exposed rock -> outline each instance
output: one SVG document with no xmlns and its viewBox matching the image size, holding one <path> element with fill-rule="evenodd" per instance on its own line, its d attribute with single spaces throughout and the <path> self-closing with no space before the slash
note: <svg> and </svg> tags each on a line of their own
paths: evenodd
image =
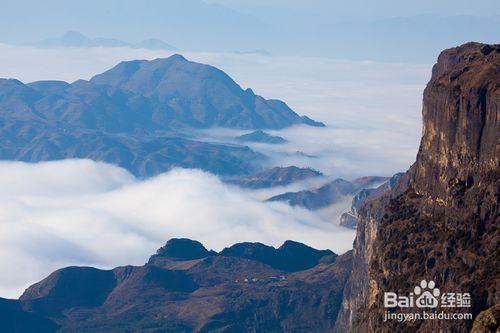
<svg viewBox="0 0 500 333">
<path fill-rule="evenodd" d="M 340 225 L 345 227 L 355 229 L 357 225 L 357 217 L 350 212 L 345 212 L 347 213 L 343 213 L 340 218 Z"/>
<path fill-rule="evenodd" d="M 500 305 L 496 305 L 486 310 L 481 312 L 480 312 L 478 316 L 475 318 L 471 333 L 497 333 L 500 328 Z"/>
<path fill-rule="evenodd" d="M 468 332 L 472 326 L 472 320 L 419 320 L 412 322 L 384 321 L 383 292 L 391 291 L 405 295 L 422 279 L 433 280 L 442 292 L 471 293 L 472 307 L 464 310 L 476 315 L 499 302 L 498 278 L 500 274 L 496 254 L 498 247 L 498 208 L 500 185 L 499 152 L 500 72 L 500 46 L 470 43 L 442 52 L 433 70 L 433 76 L 424 92 L 423 111 L 423 135 L 416 162 L 392 190 L 374 200 L 368 200 L 359 210 L 359 222 L 354 248 L 353 270 L 345 288 L 343 304 L 336 326 L 337 332 L 391 332 L 400 331 L 423 332 Z"/>
<path fill-rule="evenodd" d="M 403 175 L 403 173 L 397 173 L 381 185 L 375 188 L 366 188 L 361 190 L 353 197 L 350 211 L 342 214 L 340 218 L 340 225 L 346 227 L 355 229 L 357 225 L 358 221 L 358 211 L 361 206 L 366 202 L 364 201 L 375 199 L 390 190 L 396 185 L 398 181 Z"/>
</svg>

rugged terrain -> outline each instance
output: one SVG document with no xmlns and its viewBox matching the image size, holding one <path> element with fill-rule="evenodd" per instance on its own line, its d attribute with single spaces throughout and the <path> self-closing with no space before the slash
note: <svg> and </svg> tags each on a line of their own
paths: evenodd
<svg viewBox="0 0 500 333">
<path fill-rule="evenodd" d="M 354 249 L 353 270 L 345 290 L 342 310 L 335 329 L 340 332 L 467 332 L 473 325 L 473 320 L 420 320 L 402 323 L 397 321 L 383 322 L 383 293 L 389 290 L 406 296 L 422 279 L 433 280 L 442 292 L 471 293 L 472 307 L 464 309 L 475 315 L 499 303 L 499 278 L 498 251 L 500 238 L 498 209 L 500 188 L 499 149 L 500 127 L 500 45 L 469 44 L 443 51 L 433 69 L 432 78 L 425 89 L 423 104 L 423 135 L 416 162 L 393 189 L 381 197 L 369 200 L 359 209 L 359 221 Z"/>
<path fill-rule="evenodd" d="M 218 253 L 206 249 L 199 243 L 188 240 L 171 240 L 143 266 L 129 266 L 106 270 L 84 267 L 63 268 L 28 289 L 19 300 L 0 300 L 1 332 L 51 332 L 59 328 L 64 332 L 138 331 L 145 332 L 241 332 L 469 332 L 494 332 L 498 331 L 499 276 L 498 253 L 500 239 L 498 210 L 500 186 L 500 46 L 470 43 L 443 52 L 434 67 L 432 77 L 424 92 L 423 109 L 423 135 L 415 164 L 387 190 L 369 193 L 356 208 L 357 234 L 353 251 L 338 256 L 329 251 L 320 251 L 289 240 L 277 249 L 257 243 L 237 244 Z M 476 320 L 422 320 L 403 322 L 391 320 L 384 322 L 383 293 L 389 291 L 407 296 L 421 280 L 434 281 L 441 292 L 471 293 L 471 307 L 463 309 L 443 308 L 444 312 L 459 311 L 470 312 Z M 370 178 L 357 179 L 360 188 L 366 188 Z M 339 189 L 352 189 L 353 185 L 338 181 Z M 400 312 L 414 312 L 415 308 L 409 308 Z"/>
<path fill-rule="evenodd" d="M 205 249 L 200 243 L 185 239 L 172 239 L 151 258 L 148 263 L 140 267 L 119 267 L 112 270 L 102 270 L 86 267 L 68 267 L 55 272 L 42 281 L 27 289 L 19 301 L 1 300 L 0 305 L 3 309 L 2 332 L 52 332 L 57 329 L 63 332 L 209 332 L 237 332 L 241 331 L 268 332 L 276 331 L 295 332 L 328 331 L 332 329 L 341 304 L 342 290 L 350 269 L 351 252 L 338 257 L 330 251 L 319 251 L 299 243 L 287 241 L 278 249 L 257 243 L 237 244 L 218 253 Z"/>
<path fill-rule="evenodd" d="M 387 181 L 388 177 L 368 176 L 349 181 L 342 179 L 336 179 L 314 190 L 304 190 L 297 192 L 288 192 L 274 196 L 268 199 L 268 201 L 282 201 L 286 202 L 292 206 L 298 206 L 313 210 L 323 208 L 336 203 L 344 199 L 348 196 L 354 195 L 361 190 L 371 188 Z"/>
<path fill-rule="evenodd" d="M 343 213 L 340 218 L 340 225 L 351 228 L 356 228 L 358 221 L 358 212 L 360 208 L 367 200 L 371 200 L 381 196 L 385 193 L 394 188 L 394 187 L 402 176 L 405 175 L 402 173 L 397 173 L 383 184 L 377 187 L 371 188 L 365 188 L 361 190 L 353 197 L 351 205 L 351 209 L 347 212 Z"/>
<path fill-rule="evenodd" d="M 165 59 L 126 61 L 87 81 L 81 80 L 71 83 L 56 81 L 42 81 L 26 84 L 14 79 L 0 79 L 0 160 L 16 160 L 32 162 L 70 158 L 85 158 L 117 164 L 142 177 L 151 176 L 168 170 L 173 167 L 199 168 L 220 175 L 245 175 L 259 170 L 258 165 L 264 156 L 253 151 L 249 147 L 204 142 L 194 139 L 193 129 L 216 127 L 251 129 L 269 128 L 278 129 L 297 124 L 325 126 L 306 117 L 299 116 L 284 103 L 278 100 L 267 100 L 253 93 L 250 89 L 244 90 L 226 74 L 214 67 L 189 61 L 178 54 Z"/>
</svg>

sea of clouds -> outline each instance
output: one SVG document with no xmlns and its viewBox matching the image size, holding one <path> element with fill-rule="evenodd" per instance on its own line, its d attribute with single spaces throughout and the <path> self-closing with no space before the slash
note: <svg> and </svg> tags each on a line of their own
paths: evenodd
<svg viewBox="0 0 500 333">
<path fill-rule="evenodd" d="M 220 250 L 237 242 L 256 241 L 279 247 L 287 239 L 296 240 L 321 249 L 329 248 L 340 254 L 351 249 L 355 231 L 335 225 L 338 216 L 322 216 L 300 208 L 293 208 L 283 203 L 265 203 L 246 191 L 222 183 L 216 176 L 196 170 L 177 169 L 147 180 L 138 180 L 125 170 L 112 165 L 86 160 L 66 160 L 33 164 L 18 162 L 0 162 L 0 297 L 18 297 L 27 286 L 43 278 L 56 269 L 70 265 L 89 265 L 106 268 L 129 264 L 141 265 L 170 238 L 186 237 L 200 241 L 210 249 Z"/>
<path fill-rule="evenodd" d="M 236 242 L 255 241 L 278 246 L 286 239 L 293 239 L 318 248 L 329 248 L 340 253 L 352 248 L 354 231 L 337 226 L 339 214 L 348 209 L 351 198 L 347 197 L 340 203 L 317 212 L 291 207 L 283 203 L 262 203 L 267 197 L 284 192 L 319 186 L 327 180 L 338 177 L 349 179 L 366 175 L 389 175 L 407 169 L 414 160 L 420 137 L 420 114 L 422 90 L 430 74 L 430 64 L 405 64 L 254 54 L 181 52 L 188 59 L 213 65 L 225 71 L 244 88 L 250 87 L 263 97 L 283 99 L 296 111 L 328 124 L 326 128 L 299 126 L 269 133 L 285 137 L 290 143 L 278 146 L 251 144 L 252 148 L 270 156 L 269 165 L 295 165 L 315 168 L 325 173 L 326 177 L 275 189 L 255 191 L 243 190 L 224 184 L 215 176 L 197 170 L 175 170 L 148 180 L 138 180 L 126 171 L 115 166 L 84 160 L 72 160 L 33 164 L 0 161 L 0 297 L 17 297 L 29 285 L 41 279 L 54 270 L 69 265 L 89 265 L 105 268 L 128 264 L 141 264 L 171 237 L 187 237 L 201 241 L 209 248 L 219 250 Z M 122 48 L 75 48 L 41 49 L 0 44 L 0 77 L 21 79 L 25 83 L 40 80 L 64 80 L 70 82 L 91 77 L 112 67 L 122 60 L 151 59 L 170 56 L 170 52 Z M 204 139 L 229 142 L 242 131 L 213 129 L 196 134 Z"/>
</svg>

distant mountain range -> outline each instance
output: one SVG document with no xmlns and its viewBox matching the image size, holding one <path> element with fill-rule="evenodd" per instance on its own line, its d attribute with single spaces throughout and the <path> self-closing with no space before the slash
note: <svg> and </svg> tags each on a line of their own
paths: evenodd
<svg viewBox="0 0 500 333">
<path fill-rule="evenodd" d="M 86 81 L 80 80 L 73 83 L 58 81 L 42 81 L 25 84 L 15 79 L 0 79 L 0 159 L 19 160 L 33 162 L 69 158 L 86 158 L 113 163 L 126 168 L 136 175 L 144 177 L 161 173 L 175 166 L 203 169 L 219 175 L 243 175 L 258 170 L 258 163 L 265 157 L 245 147 L 201 142 L 190 139 L 189 131 L 195 128 L 224 127 L 246 129 L 273 128 L 278 129 L 297 124 L 325 126 L 304 116 L 299 116 L 283 102 L 278 100 L 268 100 L 254 94 L 250 89 L 244 90 L 226 74 L 214 67 L 192 62 L 179 55 L 175 55 L 168 58 L 149 61 L 141 60 L 122 62 L 113 68 Z"/>
<path fill-rule="evenodd" d="M 227 182 L 237 185 L 241 187 L 254 189 L 269 188 L 279 186 L 285 186 L 295 182 L 322 176 L 322 173 L 310 168 L 301 168 L 294 166 L 289 166 L 287 167 L 275 167 L 247 176 L 241 177 L 237 179 L 231 179 Z"/>
<path fill-rule="evenodd" d="M 143 40 L 137 43 L 131 43 L 116 39 L 108 38 L 90 38 L 76 31 L 70 31 L 59 37 L 51 38 L 28 44 L 26 45 L 42 48 L 74 47 L 86 48 L 91 47 L 121 47 L 140 48 L 154 50 L 176 51 L 177 49 L 173 46 L 159 39 L 152 38 Z"/>
<path fill-rule="evenodd" d="M 343 179 L 337 179 L 314 190 L 305 190 L 297 192 L 289 192 L 271 197 L 266 201 L 282 201 L 286 202 L 292 206 L 300 206 L 312 210 L 323 208 L 338 202 L 349 195 L 353 195 L 363 189 L 372 187 L 387 181 L 387 177 L 372 176 L 359 178 L 351 182 Z"/>
<path fill-rule="evenodd" d="M 69 267 L 56 271 L 42 281 L 28 288 L 19 300 L 0 299 L 0 329 L 21 332 L 31 332 L 44 333 L 59 330 L 73 332 L 121 332 L 125 330 L 141 332 L 250 332 L 282 331 L 287 327 L 301 327 L 306 331 L 330 331 L 339 310 L 343 286 L 350 270 L 351 252 L 338 257 L 329 250 L 320 251 L 294 241 L 287 241 L 278 249 L 258 243 L 244 243 L 236 244 L 218 253 L 206 250 L 201 243 L 186 239 L 172 239 L 152 256 L 146 265 L 118 267 L 112 270 L 101 270 L 89 267 Z"/>
<path fill-rule="evenodd" d="M 475 2 L 473 7 L 463 0 L 456 6 L 452 0 L 440 1 L 437 6 L 430 1 L 409 7 L 391 4 L 396 1 L 351 3 L 341 7 L 334 1 L 320 0 L 313 8 L 302 1 L 289 1 L 286 7 L 282 7 L 282 1 L 257 1 L 149 0 L 146 7 L 142 1 L 119 2 L 96 0 L 76 1 L 44 1 L 42 5 L 33 6 L 28 0 L 18 0 L 14 2 L 3 2 L 0 14 L 0 41 L 8 43 L 17 43 L 38 40 L 66 31 L 75 29 L 91 35 L 115 36 L 123 40 L 140 40 L 154 36 L 174 45 L 180 49 L 205 52 L 224 52 L 254 50 L 266 50 L 273 54 L 285 54 L 293 56 L 323 56 L 328 58 L 370 60 L 386 62 L 409 62 L 427 64 L 433 61 L 437 53 L 446 47 L 472 40 L 497 42 L 500 20 L 498 6 L 494 0 Z"/>
</svg>

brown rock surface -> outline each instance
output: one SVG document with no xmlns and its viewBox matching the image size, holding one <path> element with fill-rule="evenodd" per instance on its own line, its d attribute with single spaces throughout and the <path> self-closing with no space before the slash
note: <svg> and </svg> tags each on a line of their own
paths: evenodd
<svg viewBox="0 0 500 333">
<path fill-rule="evenodd" d="M 498 212 L 500 185 L 499 151 L 500 81 L 500 45 L 469 43 L 443 52 L 433 70 L 433 75 L 424 92 L 423 109 L 423 136 L 416 162 L 393 190 L 382 197 L 367 202 L 361 209 L 354 252 L 353 269 L 345 290 L 342 308 L 335 329 L 340 332 L 466 332 L 472 328 L 472 320 L 419 320 L 408 323 L 394 321 L 384 322 L 383 292 L 391 291 L 407 295 L 421 279 L 434 280 L 442 291 L 471 293 L 473 307 L 466 309 L 475 315 L 499 302 L 498 284 L 500 276 L 497 251 L 499 247 L 499 217 Z"/>
</svg>

